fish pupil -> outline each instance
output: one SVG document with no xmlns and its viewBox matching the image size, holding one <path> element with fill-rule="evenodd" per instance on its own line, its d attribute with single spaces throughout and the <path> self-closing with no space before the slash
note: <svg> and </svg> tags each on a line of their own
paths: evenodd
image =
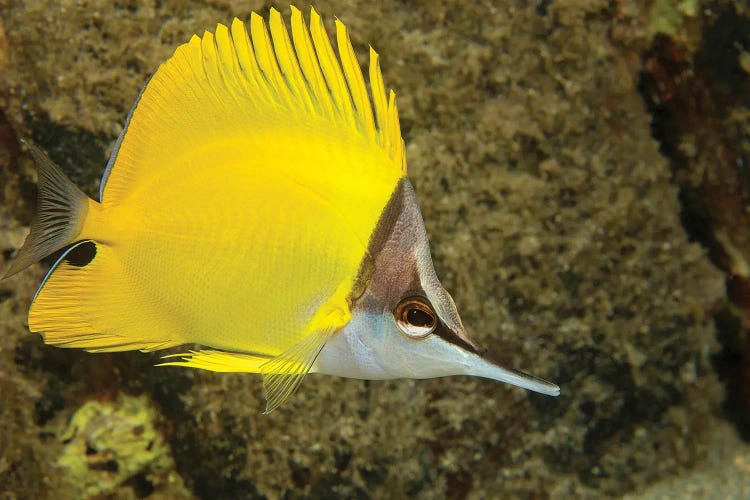
<svg viewBox="0 0 750 500">
<path fill-rule="evenodd" d="M 420 309 L 412 308 L 407 313 L 407 321 L 410 325 L 418 327 L 431 327 L 434 321 L 433 317 L 428 313 Z"/>
</svg>

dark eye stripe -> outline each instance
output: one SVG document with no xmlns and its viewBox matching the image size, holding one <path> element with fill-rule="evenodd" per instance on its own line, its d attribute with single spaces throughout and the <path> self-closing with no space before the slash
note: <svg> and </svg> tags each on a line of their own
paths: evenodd
<svg viewBox="0 0 750 500">
<path fill-rule="evenodd" d="M 457 346 L 469 352 L 482 356 L 488 351 L 484 348 L 472 341 L 470 342 L 461 337 L 444 324 L 443 322 L 438 320 L 438 324 L 435 328 L 434 333 L 445 341 Z"/>
</svg>

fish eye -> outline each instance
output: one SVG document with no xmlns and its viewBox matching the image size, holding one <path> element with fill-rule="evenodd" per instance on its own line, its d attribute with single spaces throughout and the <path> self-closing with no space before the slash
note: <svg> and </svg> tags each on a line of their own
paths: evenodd
<svg viewBox="0 0 750 500">
<path fill-rule="evenodd" d="M 418 339 L 423 338 L 432 333 L 435 329 L 437 324 L 436 315 L 429 303 L 425 299 L 418 297 L 410 297 L 401 301 L 394 312 L 395 319 L 400 330 L 406 335 L 411 338 Z"/>
</svg>

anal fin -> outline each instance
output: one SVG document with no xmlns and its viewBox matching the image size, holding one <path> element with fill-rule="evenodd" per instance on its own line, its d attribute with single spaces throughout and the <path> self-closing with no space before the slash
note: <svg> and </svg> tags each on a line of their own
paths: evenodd
<svg viewBox="0 0 750 500">
<path fill-rule="evenodd" d="M 276 357 L 269 358 L 263 355 L 204 349 L 165 356 L 161 359 L 167 360 L 157 366 L 177 366 L 207 370 L 217 372 L 235 372 L 262 373 L 267 405 L 264 413 L 269 413 L 282 404 L 295 392 L 304 378 L 310 371 L 318 355 L 335 328 L 315 332 Z"/>
<path fill-rule="evenodd" d="M 217 372 L 237 373 L 235 372 L 260 373 L 262 365 L 267 362 L 270 358 L 257 355 L 222 351 L 210 349 L 201 349 L 201 350 L 169 355 L 162 358 L 168 361 L 159 364 L 156 366 L 177 366 L 200 369 Z"/>
</svg>

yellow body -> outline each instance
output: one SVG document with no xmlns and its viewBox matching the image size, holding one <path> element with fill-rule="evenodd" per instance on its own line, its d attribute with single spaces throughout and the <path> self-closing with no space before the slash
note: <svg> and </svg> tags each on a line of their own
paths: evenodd
<svg viewBox="0 0 750 500">
<path fill-rule="evenodd" d="M 44 332 L 47 343 L 97 350 L 155 349 L 192 342 L 240 355 L 238 365 L 198 356 L 180 363 L 212 369 L 258 371 L 260 363 L 294 349 L 319 332 L 329 335 L 350 321 L 349 300 L 376 224 L 398 181 L 406 172 L 394 98 L 387 101 L 375 54 L 371 51 L 370 81 L 372 104 L 343 25 L 337 22 L 339 65 L 317 14 L 312 12 L 309 32 L 298 10 L 293 9 L 290 39 L 276 10 L 270 13 L 270 36 L 261 17 L 252 15 L 249 34 L 241 21 L 194 38 L 158 69 L 144 89 L 117 150 L 99 202 L 90 201 L 77 239 L 94 241 L 97 255 L 83 268 L 62 261 L 47 279 L 30 310 L 30 330 Z M 291 363 L 307 363 L 305 355 L 291 358 Z M 295 373 L 295 367 L 279 370 Z"/>
</svg>

